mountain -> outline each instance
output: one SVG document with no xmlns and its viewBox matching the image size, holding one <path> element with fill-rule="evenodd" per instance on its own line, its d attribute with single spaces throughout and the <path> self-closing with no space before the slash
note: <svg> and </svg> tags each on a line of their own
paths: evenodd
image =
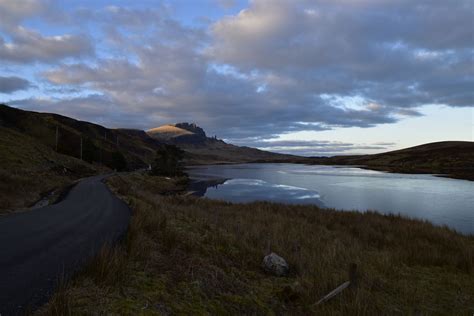
<svg viewBox="0 0 474 316">
<path fill-rule="evenodd" d="M 261 162 L 296 162 L 305 161 L 306 158 L 290 155 L 268 152 L 253 148 L 229 144 L 215 137 L 208 137 L 203 129 L 198 126 L 194 123 L 185 123 L 170 124 L 151 129 L 146 131 L 149 136 L 159 141 L 178 146 L 186 152 L 185 159 L 187 164 L 207 164 L 230 163 Z"/>
<path fill-rule="evenodd" d="M 203 129 L 199 127 L 195 124 L 183 123 L 179 123 L 174 125 L 165 125 L 155 128 L 151 129 L 147 131 L 148 135 L 158 140 L 169 143 L 174 144 L 188 144 L 193 143 L 193 144 L 205 142 L 207 137 Z"/>
<path fill-rule="evenodd" d="M 421 173 L 442 174 L 454 178 L 474 180 L 474 142 L 462 141 L 444 141 L 425 144 L 413 147 L 378 154 L 368 155 L 339 156 L 331 157 L 312 157 L 312 163 L 317 164 L 348 165 L 361 165 L 370 169 L 393 172 L 404 173 Z"/>
</svg>

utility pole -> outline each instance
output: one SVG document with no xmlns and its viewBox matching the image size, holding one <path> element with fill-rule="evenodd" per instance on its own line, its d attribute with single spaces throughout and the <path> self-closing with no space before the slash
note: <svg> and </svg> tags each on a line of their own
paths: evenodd
<svg viewBox="0 0 474 316">
<path fill-rule="evenodd" d="M 117 134 L 116 139 L 116 146 L 119 147 L 119 137 Z"/>
<path fill-rule="evenodd" d="M 83 139 L 81 135 L 80 148 L 80 159 L 83 160 Z"/>
<path fill-rule="evenodd" d="M 55 149 L 57 153 L 58 151 L 58 142 L 59 132 L 59 128 L 57 124 L 56 129 L 56 140 Z"/>
<path fill-rule="evenodd" d="M 107 141 L 107 131 L 104 132 L 105 137 L 105 141 Z"/>
</svg>

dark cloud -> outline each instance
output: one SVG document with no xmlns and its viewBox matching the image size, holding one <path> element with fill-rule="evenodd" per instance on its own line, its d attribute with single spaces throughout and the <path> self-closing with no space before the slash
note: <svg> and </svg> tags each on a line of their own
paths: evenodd
<svg viewBox="0 0 474 316">
<path fill-rule="evenodd" d="M 212 32 L 216 39 L 208 52 L 214 58 L 224 63 L 233 65 L 246 72 L 256 69 L 289 82 L 302 83 L 301 93 L 348 95 L 360 95 L 383 105 L 394 107 L 416 107 L 422 104 L 439 103 L 455 106 L 473 106 L 474 94 L 468 90 L 444 89 L 441 93 L 437 86 L 453 86 L 453 82 L 462 81 L 463 85 L 473 85 L 472 60 L 472 45 L 474 38 L 474 30 L 471 26 L 474 15 L 471 1 L 459 1 L 455 3 L 443 1 L 419 1 L 415 4 L 405 1 L 301 1 L 297 2 L 258 0 L 252 2 L 251 7 L 236 16 L 226 17 L 213 26 Z"/>
<path fill-rule="evenodd" d="M 0 93 L 9 93 L 30 88 L 31 85 L 29 81 L 25 79 L 19 77 L 13 76 L 8 77 L 0 76 Z"/>
</svg>

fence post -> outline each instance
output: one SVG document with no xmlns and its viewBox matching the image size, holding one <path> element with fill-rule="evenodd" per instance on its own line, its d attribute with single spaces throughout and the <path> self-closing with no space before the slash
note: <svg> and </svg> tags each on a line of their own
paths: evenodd
<svg viewBox="0 0 474 316">
<path fill-rule="evenodd" d="M 57 124 L 56 129 L 56 136 L 55 149 L 57 153 L 58 151 L 58 144 L 59 132 L 59 128 Z"/>
</svg>

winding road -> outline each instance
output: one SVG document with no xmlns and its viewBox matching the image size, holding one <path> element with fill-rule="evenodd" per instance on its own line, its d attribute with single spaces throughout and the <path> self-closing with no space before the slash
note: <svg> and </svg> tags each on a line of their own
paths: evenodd
<svg viewBox="0 0 474 316">
<path fill-rule="evenodd" d="M 64 200 L 57 204 L 21 213 L 16 213 L 0 217 L 0 316 L 22 314 L 27 309 L 33 309 L 46 302 L 53 292 L 58 283 L 58 277 L 71 275 L 85 261 L 95 255 L 104 244 L 117 241 L 126 231 L 130 218 L 131 213 L 126 204 L 113 195 L 102 181 L 106 176 L 96 176 L 83 180 L 73 187 Z"/>
</svg>

